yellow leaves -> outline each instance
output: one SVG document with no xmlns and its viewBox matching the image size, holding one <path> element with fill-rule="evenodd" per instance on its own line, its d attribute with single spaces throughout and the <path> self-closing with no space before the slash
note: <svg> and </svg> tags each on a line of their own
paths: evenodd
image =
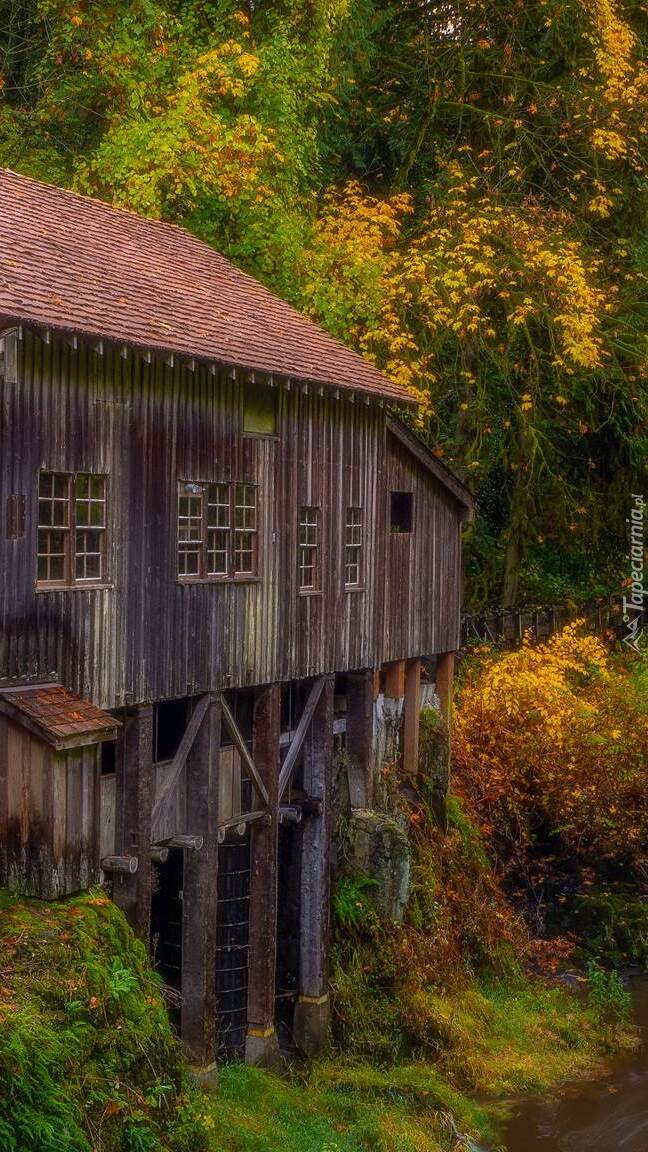
<svg viewBox="0 0 648 1152">
<path fill-rule="evenodd" d="M 603 195 L 593 196 L 587 205 L 587 210 L 590 214 L 603 219 L 609 216 L 611 211 L 614 206 L 614 202 L 609 196 Z"/>
<path fill-rule="evenodd" d="M 643 151 L 641 138 L 645 131 L 645 117 L 648 110 L 648 72 L 641 56 L 638 40 L 631 28 L 621 17 L 613 0 L 585 0 L 585 9 L 589 16 L 591 27 L 590 40 L 598 77 L 596 86 L 600 99 L 595 113 L 593 102 L 589 109 L 590 117 L 594 122 L 591 138 L 592 145 L 606 159 L 613 162 L 622 160 L 632 154 L 634 163 L 641 162 Z M 597 204 L 594 212 L 600 211 L 603 205 Z"/>
<path fill-rule="evenodd" d="M 362 351 L 414 395 L 429 397 L 429 380 L 446 370 L 441 358 L 449 336 L 478 356 L 495 345 L 504 357 L 510 348 L 534 344 L 533 353 L 566 378 L 578 370 L 592 371 L 603 364 L 606 353 L 601 320 L 613 304 L 598 282 L 599 266 L 567 231 L 567 217 L 547 212 L 530 202 L 505 208 L 493 195 L 478 195 L 474 174 L 459 157 L 447 163 L 445 192 L 431 203 L 414 236 L 404 232 L 415 208 L 408 194 L 382 198 L 368 195 L 356 181 L 329 195 L 314 231 L 315 266 L 309 274 L 313 315 L 325 319 L 329 308 L 338 324 L 342 299 L 350 319 L 342 336 L 351 334 Z M 564 386 L 557 388 L 553 400 L 560 407 L 566 406 L 570 396 Z M 535 406 L 529 392 L 522 396 L 520 410 L 528 414 Z M 516 372 L 525 373 L 527 356 L 522 352 Z M 325 298 L 325 312 L 318 311 L 317 301 Z"/>
<path fill-rule="evenodd" d="M 531 827 L 544 818 L 578 848 L 595 833 L 600 838 L 630 836 L 637 827 L 645 843 L 646 827 L 644 776 L 648 744 L 643 684 L 595 636 L 583 634 L 583 622 L 576 621 L 545 644 L 533 646 L 527 636 L 520 650 L 503 654 L 491 653 L 469 662 L 455 715 L 455 766 L 462 786 L 468 786 L 483 815 L 501 829 L 512 817 L 520 833 L 527 815 L 533 812 Z"/>
<path fill-rule="evenodd" d="M 595 149 L 601 152 L 604 157 L 610 160 L 618 160 L 624 157 L 627 151 L 627 142 L 619 132 L 612 130 L 596 127 L 592 132 L 592 143 Z"/>
<path fill-rule="evenodd" d="M 241 53 L 237 61 L 237 66 L 239 70 L 245 78 L 250 78 L 256 75 L 259 68 L 259 58 L 249 53 Z"/>
<path fill-rule="evenodd" d="M 202 194 L 210 193 L 228 200 L 246 198 L 253 203 L 262 203 L 273 195 L 274 173 L 283 159 L 274 139 L 274 133 L 241 107 L 241 102 L 254 85 L 261 59 L 249 49 L 241 21 L 237 21 L 241 27 L 241 37 L 231 37 L 192 57 L 190 63 L 178 74 L 173 87 L 153 100 L 145 98 L 141 102 L 142 114 L 115 120 L 87 167 L 80 172 L 78 182 L 83 190 L 95 191 L 107 179 L 115 202 L 158 218 L 177 200 L 186 212 Z M 169 48 L 159 31 L 156 51 Z"/>
</svg>

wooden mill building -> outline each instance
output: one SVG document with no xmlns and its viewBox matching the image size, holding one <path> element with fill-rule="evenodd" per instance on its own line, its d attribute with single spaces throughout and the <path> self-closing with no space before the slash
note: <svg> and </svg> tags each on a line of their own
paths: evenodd
<svg viewBox="0 0 648 1152">
<path fill-rule="evenodd" d="M 459 635 L 461 524 L 471 509 L 467 491 L 398 419 L 412 400 L 385 377 L 187 232 L 3 170 L 0 178 L 0 882 L 26 894 L 55 899 L 104 879 L 150 949 L 167 985 L 176 989 L 180 1032 L 193 1062 L 206 1067 L 220 1052 L 253 1060 L 273 1059 L 277 1023 L 307 1052 L 326 1038 L 332 776 L 335 750 L 343 748 L 351 802 L 358 809 L 372 806 L 375 725 L 380 709 L 393 704 L 404 766 L 415 772 L 422 658 L 444 696 Z"/>
</svg>

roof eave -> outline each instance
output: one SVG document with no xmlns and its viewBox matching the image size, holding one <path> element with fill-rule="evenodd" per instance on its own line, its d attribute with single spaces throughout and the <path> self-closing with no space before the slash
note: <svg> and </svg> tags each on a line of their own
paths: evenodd
<svg viewBox="0 0 648 1152">
<path fill-rule="evenodd" d="M 0 316 L 0 329 L 19 326 L 46 332 L 52 331 L 67 337 L 77 336 L 86 339 L 106 342 L 117 347 L 121 346 L 135 352 L 177 357 L 185 362 L 194 361 L 209 368 L 213 365 L 248 376 L 261 373 L 266 377 L 282 379 L 286 384 L 343 393 L 358 398 L 366 403 L 380 401 L 385 405 L 410 408 L 418 408 L 418 401 L 397 385 L 392 385 L 386 380 L 386 388 L 363 386 L 355 387 L 351 384 L 323 380 L 297 374 L 293 375 L 258 364 L 244 364 L 216 356 L 212 357 L 170 344 L 164 345 L 154 341 L 143 343 L 92 327 L 53 322 L 25 314 L 14 314 L 3 312 Z"/>
<path fill-rule="evenodd" d="M 473 519 L 475 507 L 475 500 L 472 494 L 463 482 L 440 460 L 429 449 L 409 428 L 394 416 L 387 414 L 387 428 L 451 494 L 460 506 L 462 520 L 469 522 Z"/>
</svg>

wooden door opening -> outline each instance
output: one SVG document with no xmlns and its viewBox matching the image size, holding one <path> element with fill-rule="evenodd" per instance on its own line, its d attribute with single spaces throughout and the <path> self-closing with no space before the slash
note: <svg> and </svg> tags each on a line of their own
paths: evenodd
<svg viewBox="0 0 648 1152">
<path fill-rule="evenodd" d="M 182 974 L 182 896 L 184 861 L 183 849 L 171 848 L 165 862 L 153 864 L 153 886 L 151 904 L 151 951 L 153 963 L 169 991 L 167 998 L 172 1024 L 179 1029 Z"/>
<path fill-rule="evenodd" d="M 275 1024 L 279 1044 L 282 1050 L 289 1052 L 294 1049 L 293 1032 L 294 1011 L 299 992 L 300 974 L 301 867 L 301 824 L 281 824 L 279 830 L 278 864 L 277 952 L 275 990 Z"/>
</svg>

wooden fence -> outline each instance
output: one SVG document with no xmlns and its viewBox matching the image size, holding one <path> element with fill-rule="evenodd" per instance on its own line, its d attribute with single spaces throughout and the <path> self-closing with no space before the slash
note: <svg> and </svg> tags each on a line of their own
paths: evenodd
<svg viewBox="0 0 648 1152">
<path fill-rule="evenodd" d="M 620 640 L 626 631 L 623 618 L 621 601 L 600 599 L 575 605 L 555 605 L 539 607 L 521 607 L 491 611 L 480 614 L 464 614 L 462 618 L 461 635 L 461 648 L 471 648 L 481 644 L 496 645 L 503 648 L 514 648 L 520 644 L 525 633 L 530 632 L 535 643 L 543 642 L 574 619 L 584 619 L 590 632 L 600 635 L 612 630 Z M 648 627 L 645 611 L 643 626 Z"/>
</svg>

